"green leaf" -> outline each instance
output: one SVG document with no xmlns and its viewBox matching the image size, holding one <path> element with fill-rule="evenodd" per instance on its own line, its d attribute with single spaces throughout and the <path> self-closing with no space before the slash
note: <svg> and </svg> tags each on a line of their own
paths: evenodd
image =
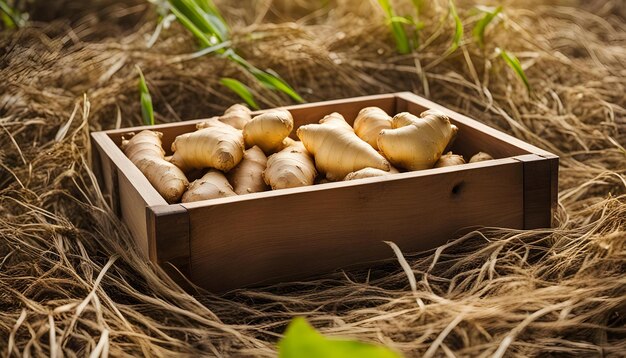
<svg viewBox="0 0 626 358">
<path fill-rule="evenodd" d="M 202 9 L 203 11 L 207 12 L 211 11 L 209 9 L 209 1 L 207 0 L 195 0 L 196 5 Z"/>
<path fill-rule="evenodd" d="M 25 18 L 15 9 L 8 5 L 5 0 L 0 0 L 0 19 L 6 28 L 11 29 L 22 27 L 25 25 Z"/>
<path fill-rule="evenodd" d="M 391 4 L 389 0 L 378 0 L 379 4 L 385 13 L 390 25 L 391 31 L 393 35 L 395 40 L 398 53 L 402 54 L 406 54 L 410 53 L 412 49 L 410 43 L 410 42 L 402 23 L 398 21 L 393 20 L 397 18 L 394 12 Z"/>
<path fill-rule="evenodd" d="M 239 81 L 235 79 L 231 78 L 221 78 L 220 83 L 228 88 L 234 92 L 242 99 L 252 108 L 256 110 L 261 109 L 255 101 L 253 96 L 250 90 L 246 85 Z"/>
<path fill-rule="evenodd" d="M 350 340 L 330 339 L 324 337 L 308 324 L 304 318 L 299 317 L 292 320 L 287 329 L 284 338 L 278 343 L 279 353 L 279 358 L 351 358 L 355 357 L 362 358 L 400 358 L 400 355 L 382 346 Z"/>
<path fill-rule="evenodd" d="M 459 18 L 457 10 L 453 0 L 449 0 L 450 12 L 454 20 L 455 24 L 455 31 L 452 43 L 447 51 L 448 55 L 454 52 L 459 46 L 463 36 L 463 25 L 461 19 Z"/>
<path fill-rule="evenodd" d="M 284 93 L 299 103 L 305 103 L 304 99 L 285 81 L 275 72 L 270 69 L 266 71 L 258 69 L 231 49 L 229 49 L 224 52 L 225 56 L 245 69 L 251 74 L 266 88 Z"/>
<path fill-rule="evenodd" d="M 253 69 L 249 69 L 250 73 L 255 76 L 255 77 L 260 83 L 266 87 L 286 94 L 297 102 L 301 103 L 305 102 L 303 98 L 285 81 L 275 72 L 271 70 L 263 71 L 256 68 L 251 68 Z"/>
<path fill-rule="evenodd" d="M 502 58 L 505 62 L 517 75 L 522 81 L 526 87 L 528 92 L 531 92 L 531 87 L 525 73 L 519 60 L 515 55 L 507 53 L 506 51 L 499 48 L 494 49 Z"/>
<path fill-rule="evenodd" d="M 135 66 L 139 74 L 139 80 L 138 84 L 140 95 L 140 99 L 142 115 L 143 120 L 145 125 L 153 125 L 155 124 L 153 108 L 152 99 L 148 88 L 146 82 L 145 78 L 139 66 Z"/>
<path fill-rule="evenodd" d="M 189 29 L 200 41 L 203 46 L 209 46 L 215 43 L 209 40 L 209 44 L 206 44 L 205 38 L 210 40 L 214 36 L 219 43 L 228 39 L 228 27 L 215 6 L 207 1 L 198 2 L 198 0 L 168 0 L 173 13 L 177 16 L 183 25 Z"/>
<path fill-rule="evenodd" d="M 171 9 L 174 14 L 182 25 L 190 31 L 196 38 L 200 43 L 202 47 L 208 47 L 212 45 L 212 41 L 190 20 L 181 12 L 177 8 L 173 7 Z"/>
<path fill-rule="evenodd" d="M 492 11 L 486 11 L 483 17 L 477 22 L 472 31 L 473 36 L 481 48 L 484 47 L 484 35 L 486 27 L 491 23 L 494 18 L 502 11 L 502 6 L 499 6 Z"/>
</svg>

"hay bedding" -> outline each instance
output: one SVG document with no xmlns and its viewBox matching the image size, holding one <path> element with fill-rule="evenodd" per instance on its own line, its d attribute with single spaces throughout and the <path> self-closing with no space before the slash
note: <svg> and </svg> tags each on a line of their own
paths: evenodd
<svg viewBox="0 0 626 358">
<path fill-rule="evenodd" d="M 390 249 L 390 260 L 365 271 L 338 272 L 315 280 L 234 292 L 220 298 L 201 291 L 190 297 L 173 284 L 160 270 L 138 259 L 128 233 L 106 206 L 89 169 L 89 131 L 140 124 L 134 64 L 139 64 L 149 79 L 159 121 L 175 121 L 217 113 L 238 99 L 216 84 L 222 75 L 252 81 L 226 61 L 215 57 L 189 58 L 195 44 L 178 26 L 163 33 L 153 49 L 145 49 L 145 40 L 155 28 L 155 15 L 144 3 L 103 0 L 86 3 L 73 1 L 39 2 L 33 6 L 34 27 L 0 34 L 0 345 L 2 354 L 68 356 L 104 353 L 115 355 L 157 355 L 274 356 L 276 343 L 291 317 L 304 315 L 325 334 L 382 343 L 412 356 L 515 356 L 556 355 L 618 356 L 626 353 L 626 130 L 626 28 L 622 0 L 545 5 L 539 2 L 506 3 L 504 20 L 489 31 L 485 52 L 472 43 L 466 30 L 464 45 L 450 57 L 442 58 L 453 30 L 449 21 L 440 27 L 438 19 L 447 12 L 444 0 L 427 6 L 422 48 L 415 57 L 395 55 L 387 30 L 368 2 L 336 0 L 332 12 L 304 8 L 307 2 L 276 1 L 272 10 L 267 1 L 244 1 L 237 9 L 220 2 L 236 30 L 235 45 L 256 65 L 276 69 L 310 101 L 402 90 L 415 91 L 561 156 L 559 206 L 556 229 L 529 231 L 481 229 L 432 252 L 405 255 L 417 282 L 414 291 Z M 519 55 L 534 89 L 532 96 L 492 52 L 497 45 Z M 253 86 L 264 107 L 290 103 L 287 99 Z M 467 30 L 477 19 L 466 1 L 458 5 Z M 285 23 L 307 13 L 312 14 L 297 23 Z"/>
</svg>

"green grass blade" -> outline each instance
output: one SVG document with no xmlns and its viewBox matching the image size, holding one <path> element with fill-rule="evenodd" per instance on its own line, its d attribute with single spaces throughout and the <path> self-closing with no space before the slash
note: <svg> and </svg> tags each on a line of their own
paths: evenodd
<svg viewBox="0 0 626 358">
<path fill-rule="evenodd" d="M 265 87 L 269 89 L 278 91 L 286 94 L 298 102 L 303 103 L 305 102 L 303 98 L 285 81 L 275 72 L 272 70 L 263 71 L 255 67 L 246 60 L 237 54 L 231 49 L 229 49 L 223 54 L 232 61 L 243 67 L 245 69 L 251 74 Z"/>
<path fill-rule="evenodd" d="M 455 24 L 455 30 L 452 43 L 447 51 L 448 55 L 456 51 L 460 45 L 463 35 L 464 31 L 462 22 L 459 16 L 455 5 L 453 1 L 454 0 L 450 0 L 449 3 L 450 8 L 450 12 L 454 20 Z"/>
<path fill-rule="evenodd" d="M 389 0 L 378 0 L 379 4 L 385 13 L 391 29 L 392 34 L 394 37 L 396 44 L 397 51 L 401 54 L 406 54 L 410 53 L 412 49 L 410 43 L 410 42 L 402 23 L 396 20 L 397 18 L 394 12 L 391 4 Z"/>
<path fill-rule="evenodd" d="M 496 53 L 498 53 L 509 67 L 513 70 L 522 81 L 526 87 L 529 93 L 531 91 L 531 87 L 528 80 L 526 75 L 519 60 L 515 55 L 507 53 L 506 51 L 496 47 Z"/>
<path fill-rule="evenodd" d="M 209 1 L 207 0 L 194 0 L 194 1 L 198 7 L 202 9 L 205 12 L 209 12 L 210 10 L 209 5 Z"/>
<path fill-rule="evenodd" d="M 14 9 L 10 6 L 9 6 L 5 0 L 0 0 L 0 18 L 5 27 L 10 29 L 17 28 L 24 26 L 25 22 L 21 15 Z"/>
<path fill-rule="evenodd" d="M 155 124 L 153 108 L 152 99 L 148 88 L 146 82 L 145 78 L 139 66 L 135 66 L 139 74 L 139 79 L 138 84 L 140 95 L 141 108 L 144 124 L 149 125 L 153 125 Z"/>
<path fill-rule="evenodd" d="M 263 85 L 267 88 L 275 90 L 286 94 L 296 101 L 300 103 L 304 103 L 304 100 L 288 83 L 278 76 L 278 74 L 271 70 L 265 71 L 260 70 L 254 67 L 247 70 Z"/>
<path fill-rule="evenodd" d="M 183 15 L 187 22 L 193 24 L 198 31 L 204 34 L 205 37 L 210 39 L 213 36 L 220 42 L 224 41 L 228 39 L 228 28 L 220 14 L 211 10 L 207 12 L 203 10 L 203 6 L 209 7 L 209 4 L 199 5 L 196 0 L 168 0 L 172 10 L 180 19 L 179 15 Z M 183 25 L 191 30 L 187 23 Z M 197 35 L 197 31 L 192 31 L 196 37 Z M 201 41 L 205 47 L 204 41 Z"/>
<path fill-rule="evenodd" d="M 234 92 L 242 99 L 252 108 L 256 110 L 261 109 L 255 101 L 253 96 L 250 90 L 246 85 L 239 81 L 235 79 L 231 78 L 221 78 L 220 83 Z"/>
<path fill-rule="evenodd" d="M 180 11 L 177 8 L 173 7 L 171 9 L 174 14 L 182 25 L 190 31 L 196 38 L 200 43 L 201 47 L 209 47 L 212 45 L 212 41 L 190 20 Z"/>
<path fill-rule="evenodd" d="M 180 0 L 168 0 L 170 4 L 172 9 L 176 9 L 186 17 L 190 21 L 201 31 L 206 34 L 211 32 L 210 26 L 202 16 L 202 10 L 194 1 Z"/>
<path fill-rule="evenodd" d="M 484 35 L 486 28 L 492 21 L 502 10 L 502 6 L 499 6 L 492 11 L 486 11 L 483 17 L 477 23 L 472 30 L 473 36 L 481 48 L 484 47 Z"/>
<path fill-rule="evenodd" d="M 225 24 L 226 24 L 226 22 L 222 16 L 219 10 L 212 0 L 195 0 L 196 4 L 206 13 L 212 14 L 216 16 Z"/>
</svg>

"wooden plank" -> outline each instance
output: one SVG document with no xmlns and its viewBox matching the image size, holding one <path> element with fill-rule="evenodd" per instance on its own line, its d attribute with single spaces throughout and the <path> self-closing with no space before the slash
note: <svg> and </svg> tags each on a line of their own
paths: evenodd
<svg viewBox="0 0 626 358">
<path fill-rule="evenodd" d="M 150 259 L 166 268 L 171 264 L 184 274 L 189 275 L 190 267 L 189 220 L 189 216 L 186 209 L 181 204 L 155 206 L 146 208 L 148 239 Z"/>
<path fill-rule="evenodd" d="M 194 203 L 181 204 L 189 210 L 190 224 L 191 279 L 202 287 L 218 292 L 258 283 L 303 278 L 357 263 L 393 257 L 392 251 L 382 242 L 386 240 L 394 241 L 406 252 L 426 250 L 440 245 L 476 225 L 523 228 L 523 202 L 522 163 L 510 158 L 494 161 L 426 171 L 400 174 L 394 176 L 365 179 L 358 181 L 318 185 L 314 191 L 308 188 L 282 190 L 278 195 L 274 192 Z"/>
<path fill-rule="evenodd" d="M 107 179 L 103 180 L 105 189 L 112 193 L 118 193 L 117 199 L 114 199 L 115 207 L 119 208 L 118 213 L 129 229 L 141 253 L 146 259 L 150 258 L 146 216 L 146 206 L 168 205 L 167 203 L 134 164 L 129 160 L 115 143 L 103 131 L 92 134 L 103 162 L 110 161 L 110 168 L 103 166 L 103 170 L 108 170 Z"/>
<path fill-rule="evenodd" d="M 555 216 L 558 209 L 558 205 L 559 189 L 558 185 L 559 169 L 559 156 L 552 154 L 547 155 L 540 155 L 544 158 L 550 162 L 550 186 L 551 194 L 550 198 L 551 208 L 551 227 L 556 227 Z"/>
<path fill-rule="evenodd" d="M 503 158 L 532 153 L 540 155 L 552 155 L 551 153 L 488 126 L 475 120 L 451 110 L 434 102 L 428 100 L 409 92 L 397 93 L 398 99 L 399 107 L 414 114 L 418 114 L 427 109 L 436 109 L 448 115 L 459 128 L 459 139 L 455 146 L 466 156 L 472 155 L 479 151 L 487 152 L 497 158 Z"/>
<path fill-rule="evenodd" d="M 116 215 L 120 216 L 119 194 L 117 188 L 117 168 L 105 151 L 104 151 L 102 142 L 108 140 L 108 137 L 103 132 L 91 133 L 92 163 L 92 169 L 98 180 L 102 194 L 109 207 Z"/>
<path fill-rule="evenodd" d="M 524 211 L 524 229 L 548 228 L 552 226 L 553 216 L 556 197 L 554 192 L 559 190 L 553 188 L 553 171 L 554 160 L 544 158 L 535 154 L 530 154 L 514 157 L 523 164 Z M 557 171 L 558 169 L 558 158 L 557 160 Z"/>
</svg>

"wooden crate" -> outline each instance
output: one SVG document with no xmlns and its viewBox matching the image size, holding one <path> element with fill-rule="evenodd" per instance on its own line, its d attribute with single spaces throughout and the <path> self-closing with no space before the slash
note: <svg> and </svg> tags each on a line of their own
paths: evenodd
<svg viewBox="0 0 626 358">
<path fill-rule="evenodd" d="M 392 257 L 392 250 L 382 241 L 393 241 L 404 251 L 410 252 L 434 248 L 468 231 L 470 227 L 485 226 L 525 229 L 550 227 L 557 200 L 558 157 L 554 155 L 411 93 L 405 92 L 337 100 L 286 107 L 294 117 L 296 127 L 317 121 L 333 111 L 341 112 L 351 124 L 360 109 L 376 105 L 391 114 L 407 111 L 417 115 L 428 108 L 445 112 L 460 130 L 453 147 L 454 152 L 469 157 L 479 151 L 489 152 L 497 160 L 411 172 L 347 182 L 339 182 L 189 203 L 168 205 L 119 147 L 123 133 L 142 131 L 146 126 L 92 133 L 94 169 L 99 177 L 102 190 L 111 206 L 127 225 L 144 257 L 167 267 L 175 267 L 199 286 L 218 292 L 249 285 L 304 278 L 359 263 Z M 167 150 L 177 135 L 194 130 L 198 120 L 152 126 L 148 128 L 163 132 L 163 145 Z"/>
</svg>

